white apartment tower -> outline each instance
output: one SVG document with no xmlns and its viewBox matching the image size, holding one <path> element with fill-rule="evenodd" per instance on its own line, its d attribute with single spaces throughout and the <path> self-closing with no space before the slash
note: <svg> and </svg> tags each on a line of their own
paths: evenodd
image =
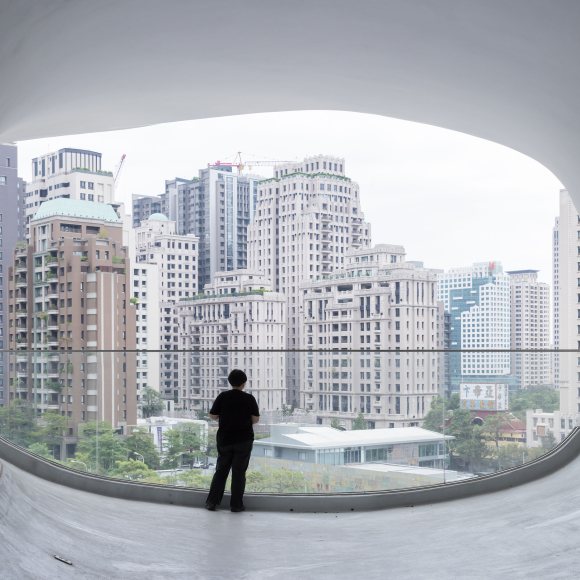
<svg viewBox="0 0 580 580">
<path fill-rule="evenodd" d="M 506 272 L 510 276 L 511 296 L 511 349 L 517 351 L 512 353 L 512 372 L 518 388 L 527 388 L 533 386 L 542 386 L 553 385 L 551 356 L 548 350 L 550 346 L 550 296 L 549 285 L 538 281 L 537 270 L 520 270 Z M 530 350 L 539 352 L 517 352 L 521 350 Z"/>
<path fill-rule="evenodd" d="M 562 350 L 578 350 L 580 346 L 580 214 L 575 207 L 567 190 L 560 191 L 559 217 L 555 226 L 554 278 L 555 282 L 554 295 L 554 334 L 555 348 Z M 580 355 L 576 352 L 567 352 L 556 355 L 558 375 L 557 379 L 560 392 L 560 411 L 564 419 L 572 419 L 575 424 L 580 413 Z"/>
<path fill-rule="evenodd" d="M 197 278 L 198 238 L 192 235 L 177 235 L 175 222 L 171 221 L 163 214 L 153 214 L 134 230 L 135 256 L 132 281 L 133 287 L 132 295 L 137 307 L 137 349 L 172 351 L 179 347 L 178 326 L 174 307 L 177 302 L 197 293 L 198 282 Z M 139 353 L 138 358 L 140 373 L 140 385 L 158 389 L 167 398 L 176 401 L 178 397 L 178 353 L 157 355 L 153 353 Z M 159 366 L 158 378 L 153 376 Z"/>
<path fill-rule="evenodd" d="M 181 337 L 181 361 L 180 408 L 192 411 L 208 411 L 219 392 L 228 388 L 227 377 L 232 368 L 242 368 L 247 374 L 249 380 L 246 390 L 255 396 L 262 412 L 280 410 L 285 402 L 285 355 L 282 351 L 286 344 L 286 301 L 283 294 L 272 291 L 270 282 L 260 273 L 245 270 L 216 273 L 214 283 L 206 286 L 205 293 L 188 300 L 180 301 L 176 307 Z"/>
<path fill-rule="evenodd" d="M 83 200 L 108 204 L 114 204 L 114 178 L 112 172 L 101 170 L 101 153 L 81 149 L 65 148 L 33 159 L 32 164 L 32 181 L 27 185 L 25 205 L 26 224 L 28 224 L 40 205 L 45 201 L 56 198 L 67 198 L 75 200 Z"/>
<path fill-rule="evenodd" d="M 344 265 L 344 256 L 349 250 L 367 247 L 370 243 L 370 227 L 361 211 L 358 185 L 345 175 L 344 159 L 320 155 L 305 159 L 301 162 L 277 166 L 273 178 L 260 182 L 254 219 L 248 230 L 248 262 L 251 269 L 261 272 L 271 280 L 275 291 L 285 294 L 287 298 L 288 339 L 287 348 L 291 351 L 301 345 L 302 305 L 301 286 L 306 282 L 332 273 Z M 300 373 L 298 357 L 288 353 L 287 390 L 288 403 L 297 405 L 300 399 Z"/>
<path fill-rule="evenodd" d="M 458 392 L 461 383 L 492 383 L 509 384 L 513 382 L 511 376 L 511 359 L 509 350 L 511 346 L 511 300 L 509 276 L 504 273 L 500 262 L 493 262 L 476 263 L 471 266 L 451 269 L 438 276 L 438 299 L 443 303 L 445 311 L 450 314 L 449 339 L 449 348 L 467 350 L 472 352 L 449 353 L 449 384 L 452 392 Z"/>
<path fill-rule="evenodd" d="M 378 245 L 370 249 L 356 250 L 345 256 L 345 265 L 331 276 L 303 284 L 304 298 L 302 349 L 315 351 L 303 354 L 301 406 L 315 413 L 319 423 L 328 424 L 334 421 L 349 428 L 361 412 L 371 428 L 418 427 L 438 393 L 438 353 L 433 351 L 441 348 L 438 324 L 443 310 L 436 298 L 437 271 L 423 268 L 421 263 L 404 261 L 405 251 L 402 246 Z M 360 350 L 361 353 L 341 352 L 341 349 Z M 405 353 L 407 349 L 421 352 Z"/>
</svg>

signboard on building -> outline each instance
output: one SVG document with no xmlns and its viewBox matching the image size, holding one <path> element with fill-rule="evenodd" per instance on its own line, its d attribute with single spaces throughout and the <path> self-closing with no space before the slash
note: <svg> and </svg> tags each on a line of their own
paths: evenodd
<svg viewBox="0 0 580 580">
<path fill-rule="evenodd" d="M 507 384 L 471 383 L 462 383 L 460 386 L 460 405 L 462 409 L 478 411 L 507 411 L 509 399 L 509 388 Z"/>
</svg>

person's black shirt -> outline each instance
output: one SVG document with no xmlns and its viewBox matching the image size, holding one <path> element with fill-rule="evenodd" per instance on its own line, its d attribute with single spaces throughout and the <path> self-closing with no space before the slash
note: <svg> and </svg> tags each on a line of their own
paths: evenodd
<svg viewBox="0 0 580 580">
<path fill-rule="evenodd" d="M 226 445 L 255 439 L 252 424 L 252 415 L 259 416 L 259 411 L 257 403 L 254 397 L 250 394 L 238 389 L 233 388 L 219 394 L 215 400 L 210 411 L 210 415 L 219 415 L 219 427 L 217 435 L 217 443 L 221 445 Z"/>
</svg>

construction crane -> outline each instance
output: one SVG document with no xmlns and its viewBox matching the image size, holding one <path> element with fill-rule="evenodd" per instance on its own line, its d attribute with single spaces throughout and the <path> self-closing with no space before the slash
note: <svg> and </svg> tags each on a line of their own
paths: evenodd
<svg viewBox="0 0 580 580">
<path fill-rule="evenodd" d="M 208 164 L 208 167 L 224 166 L 236 168 L 240 174 L 247 168 L 250 169 L 255 166 L 270 166 L 275 167 L 281 164 L 293 163 L 296 161 L 284 160 L 255 160 L 243 161 L 241 152 L 238 152 L 233 162 L 222 162 L 218 160 L 213 164 Z"/>
<path fill-rule="evenodd" d="M 123 154 L 121 157 L 119 164 L 117 166 L 114 176 L 114 185 L 116 186 L 122 168 L 127 154 Z"/>
</svg>

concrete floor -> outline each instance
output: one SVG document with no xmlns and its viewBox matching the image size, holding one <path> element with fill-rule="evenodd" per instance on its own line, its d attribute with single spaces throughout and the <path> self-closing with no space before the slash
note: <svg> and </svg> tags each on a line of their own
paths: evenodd
<svg viewBox="0 0 580 580">
<path fill-rule="evenodd" d="M 439 504 L 371 512 L 336 514 L 305 514 L 258 512 L 233 513 L 121 500 L 83 492 L 54 484 L 27 473 L 2 460 L 0 482 L 0 579 L 9 580 L 65 578 L 180 579 L 290 579 L 303 577 L 322 579 L 459 579 L 528 578 L 572 579 L 580 577 L 580 458 L 554 474 L 510 490 Z M 54 554 L 70 561 L 72 566 L 54 559 Z"/>
</svg>

